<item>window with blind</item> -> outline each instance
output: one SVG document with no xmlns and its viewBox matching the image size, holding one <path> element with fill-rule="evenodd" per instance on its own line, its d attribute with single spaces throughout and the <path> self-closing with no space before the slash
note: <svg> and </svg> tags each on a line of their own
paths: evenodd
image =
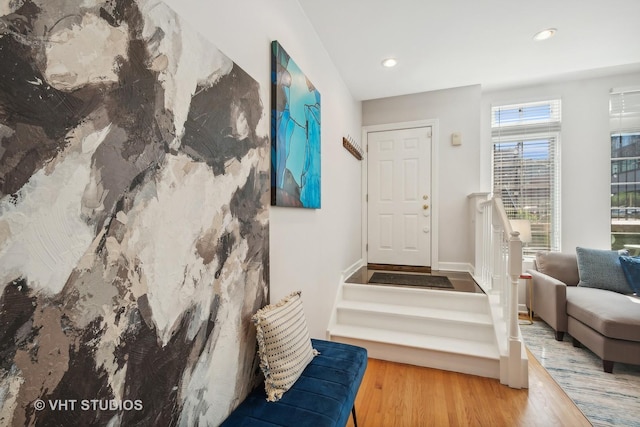
<svg viewBox="0 0 640 427">
<path fill-rule="evenodd" d="M 640 254 L 640 88 L 612 89 L 610 96 L 611 190 L 611 223 L 612 249 L 628 249 L 634 254 Z"/>
<path fill-rule="evenodd" d="M 559 146 L 561 118 L 561 104 L 559 99 L 541 102 L 506 105 L 492 107 L 492 179 L 493 193 L 497 196 L 501 197 L 508 217 L 512 220 L 521 220 L 530 225 L 530 237 L 522 233 L 524 244 L 523 251 L 525 255 L 532 255 L 541 250 L 560 250 L 560 217 Z"/>
</svg>

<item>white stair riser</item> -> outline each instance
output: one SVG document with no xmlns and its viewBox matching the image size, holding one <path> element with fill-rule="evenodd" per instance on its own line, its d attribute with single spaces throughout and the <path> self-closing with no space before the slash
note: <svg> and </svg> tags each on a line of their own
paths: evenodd
<svg viewBox="0 0 640 427">
<path fill-rule="evenodd" d="M 434 318 L 425 318 L 369 311 L 345 309 L 337 308 L 337 324 L 358 326 L 379 329 L 413 333 L 424 335 L 440 336 L 485 342 L 492 342 L 494 338 L 493 326 L 486 324 L 456 321 Z"/>
<path fill-rule="evenodd" d="M 378 359 L 401 363 L 474 375 L 491 378 L 500 379 L 500 364 L 499 359 L 490 359 L 473 356 L 431 350 L 400 346 L 337 336 L 333 336 L 330 338 L 334 341 L 360 346 L 366 348 L 370 358 Z"/>
<path fill-rule="evenodd" d="M 345 285 L 343 289 L 343 300 L 391 304 L 418 307 L 448 309 L 473 312 L 478 313 L 488 313 L 488 308 L 486 296 L 482 294 L 470 294 L 440 291 L 433 291 L 425 290 L 417 291 L 405 288 L 395 288 L 382 286 L 362 285 Z"/>
</svg>

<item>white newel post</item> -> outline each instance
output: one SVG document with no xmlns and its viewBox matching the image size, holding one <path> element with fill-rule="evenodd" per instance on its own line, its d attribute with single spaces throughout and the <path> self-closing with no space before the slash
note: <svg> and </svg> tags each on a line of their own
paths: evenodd
<svg viewBox="0 0 640 427">
<path fill-rule="evenodd" d="M 515 388 L 521 388 L 523 384 L 521 377 L 521 364 L 520 366 L 522 344 L 519 339 L 517 304 L 519 278 L 522 272 L 522 242 L 519 237 L 519 232 L 513 230 L 509 239 L 509 276 L 511 284 L 509 291 L 509 386 Z"/>
<path fill-rule="evenodd" d="M 509 275 L 511 284 L 509 294 L 510 292 L 510 328 L 509 335 L 513 338 L 518 338 L 517 308 L 518 288 L 519 278 L 522 273 L 522 242 L 519 237 L 519 232 L 513 231 L 511 234 L 509 241 Z"/>
<path fill-rule="evenodd" d="M 488 289 L 491 290 L 491 282 L 492 276 L 491 267 L 492 245 L 491 238 L 492 216 L 492 204 L 483 204 L 483 257 L 483 282 Z"/>
<path fill-rule="evenodd" d="M 497 291 L 500 302 L 504 301 L 501 294 L 503 290 L 502 277 L 504 271 L 503 264 L 503 231 L 502 226 L 494 223 L 491 228 L 492 229 L 491 238 L 492 245 L 491 252 L 492 259 L 490 268 L 492 273 L 491 286 L 493 292 Z"/>
<path fill-rule="evenodd" d="M 470 217 L 472 228 L 472 234 L 474 253 L 474 275 L 481 280 L 483 286 L 486 282 L 485 280 L 487 273 L 487 262 L 486 257 L 488 245 L 486 237 L 487 208 L 489 193 L 473 193 L 468 196 L 469 203 Z"/>
<path fill-rule="evenodd" d="M 501 251 L 501 293 L 502 297 L 501 304 L 502 302 L 503 319 L 509 319 L 510 311 L 510 302 L 509 291 L 510 287 L 509 262 L 509 254 L 510 247 L 507 232 L 503 229 L 501 236 L 501 245 L 500 243 Z"/>
</svg>

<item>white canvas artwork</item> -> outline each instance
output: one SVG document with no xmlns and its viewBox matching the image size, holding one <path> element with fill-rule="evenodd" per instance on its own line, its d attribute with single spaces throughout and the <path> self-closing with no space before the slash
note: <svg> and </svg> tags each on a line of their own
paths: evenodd
<svg viewBox="0 0 640 427">
<path fill-rule="evenodd" d="M 248 318 L 268 301 L 269 285 L 269 123 L 256 81 L 159 1 L 133 0 L 96 1 L 26 0 L 1 3 L 0 62 L 0 426 L 52 425 L 218 425 L 258 381 L 254 329 Z"/>
</svg>

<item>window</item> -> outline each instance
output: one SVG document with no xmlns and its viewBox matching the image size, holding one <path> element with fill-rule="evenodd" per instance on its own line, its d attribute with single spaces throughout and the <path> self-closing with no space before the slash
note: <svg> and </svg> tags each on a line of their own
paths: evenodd
<svg viewBox="0 0 640 427">
<path fill-rule="evenodd" d="M 640 88 L 630 89 L 612 90 L 610 97 L 610 114 L 611 174 L 611 235 L 612 249 L 630 249 L 632 253 L 636 254 L 640 252 Z"/>
<path fill-rule="evenodd" d="M 531 240 L 524 239 L 523 253 L 531 256 L 541 250 L 560 250 L 559 149 L 561 114 L 560 100 L 540 102 L 492 107 L 492 183 L 494 195 L 501 197 L 508 217 L 512 220 L 528 220 L 531 226 Z"/>
</svg>

